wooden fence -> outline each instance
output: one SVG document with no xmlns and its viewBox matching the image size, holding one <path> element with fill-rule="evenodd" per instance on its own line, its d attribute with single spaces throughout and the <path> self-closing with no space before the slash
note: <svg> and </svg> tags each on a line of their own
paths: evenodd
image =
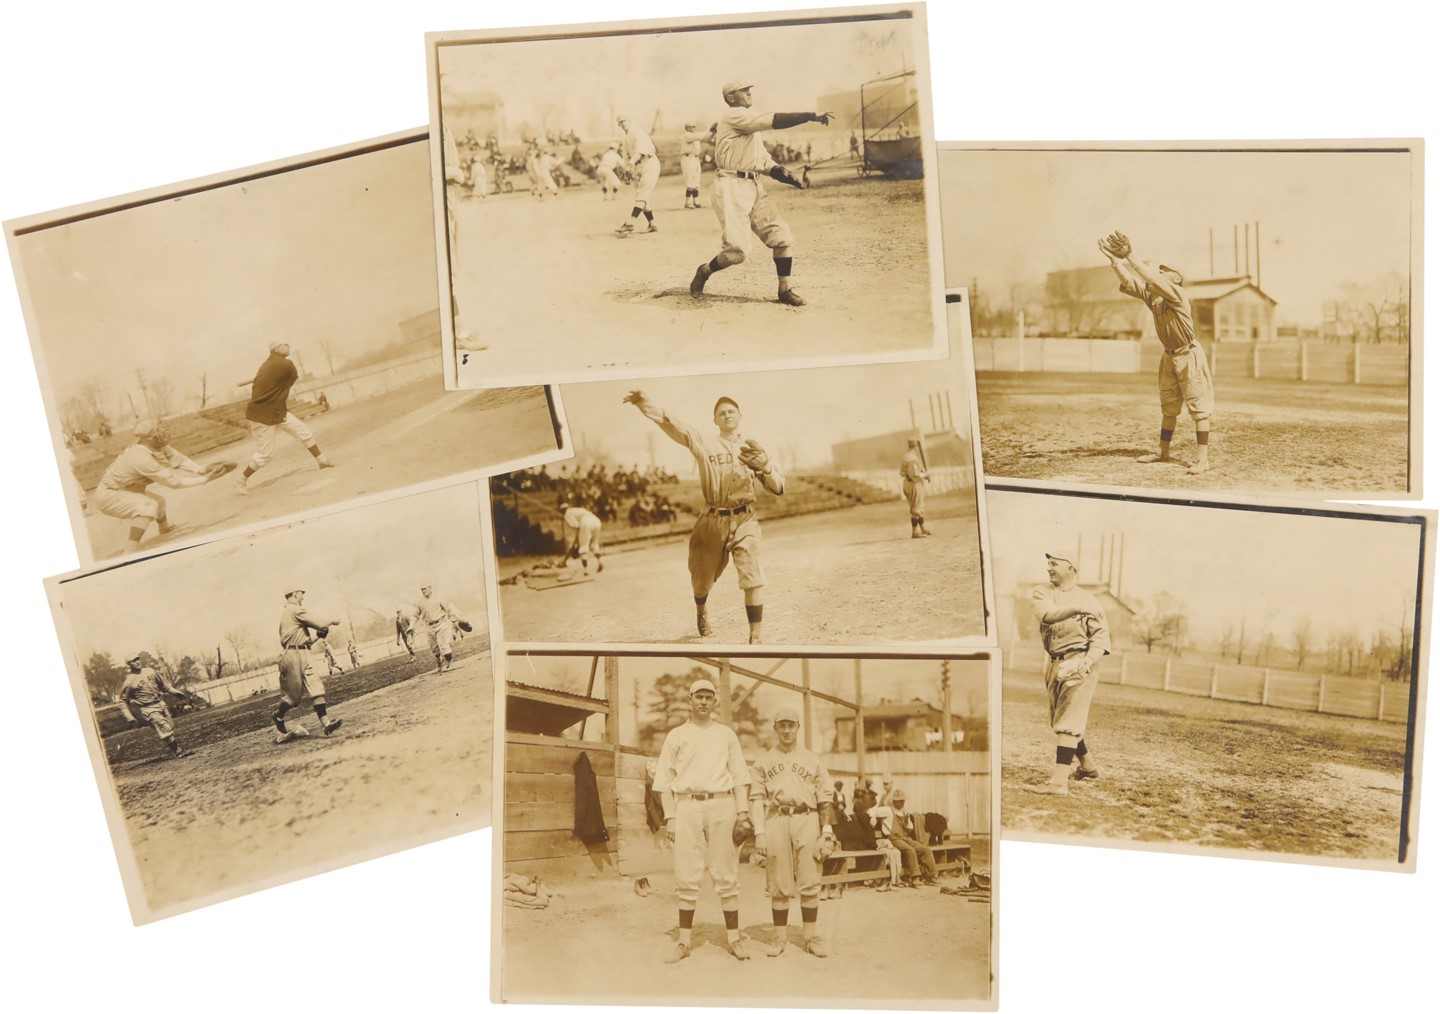
<svg viewBox="0 0 1440 1014">
<path fill-rule="evenodd" d="M 884 779 L 891 779 L 906 795 L 906 811 L 913 813 L 938 812 L 946 817 L 950 833 L 956 837 L 992 834 L 988 751 L 958 750 L 949 752 L 867 751 L 865 755 L 865 776 L 878 788 Z M 856 775 L 856 755 L 852 752 L 821 755 L 832 778 L 845 781 L 847 792 L 852 790 Z"/>
<path fill-rule="evenodd" d="M 1221 700 L 1391 722 L 1406 722 L 1409 716 L 1410 683 L 1300 672 L 1211 661 L 1193 660 L 1171 655 L 1119 651 L 1107 659 L 1100 669 L 1100 682 L 1160 690 Z M 1016 645 L 1006 653 L 1006 667 L 1040 671 L 1047 657 L 1037 645 Z"/>
</svg>

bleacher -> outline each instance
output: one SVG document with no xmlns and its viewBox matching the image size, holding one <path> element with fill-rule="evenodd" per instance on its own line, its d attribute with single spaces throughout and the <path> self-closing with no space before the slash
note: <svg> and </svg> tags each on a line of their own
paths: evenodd
<svg viewBox="0 0 1440 1014">
<path fill-rule="evenodd" d="M 821 884 L 863 883 L 870 881 L 889 881 L 889 870 L 884 851 L 876 849 L 857 851 L 837 851 L 825 860 Z M 948 841 L 930 847 L 935 857 L 937 872 L 942 875 L 950 872 L 969 874 L 971 867 L 970 861 L 971 849 L 969 844 Z"/>
</svg>

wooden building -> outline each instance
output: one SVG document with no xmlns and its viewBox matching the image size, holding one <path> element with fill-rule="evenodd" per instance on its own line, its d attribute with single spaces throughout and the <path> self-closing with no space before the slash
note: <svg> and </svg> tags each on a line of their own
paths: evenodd
<svg viewBox="0 0 1440 1014">
<path fill-rule="evenodd" d="M 1261 290 L 1248 275 L 1224 278 L 1203 279 L 1188 283 L 1183 287 L 1191 302 L 1197 340 L 1221 342 L 1272 342 L 1278 339 L 1275 317 L 1276 301 Z"/>
</svg>

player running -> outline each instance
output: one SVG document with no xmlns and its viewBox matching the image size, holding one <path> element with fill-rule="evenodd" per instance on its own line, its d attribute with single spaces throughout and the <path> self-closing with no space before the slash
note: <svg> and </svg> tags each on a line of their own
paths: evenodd
<svg viewBox="0 0 1440 1014">
<path fill-rule="evenodd" d="M 116 697 L 129 726 L 137 723 L 136 712 L 140 713 L 139 720 L 150 726 L 174 757 L 183 757 L 185 753 L 175 736 L 175 729 L 165 694 L 178 695 L 182 692 L 169 683 L 162 674 L 142 665 L 142 653 L 137 652 L 125 660 L 129 670 Z"/>
<path fill-rule="evenodd" d="M 298 379 L 298 370 L 288 358 L 291 350 L 288 341 L 279 340 L 269 343 L 269 355 L 259 368 L 253 379 L 239 382 L 238 387 L 251 387 L 251 398 L 245 411 L 256 446 L 253 456 L 235 480 L 236 491 L 246 496 L 251 492 L 248 482 L 250 476 L 265 466 L 273 457 L 275 433 L 278 429 L 289 434 L 307 449 L 321 469 L 334 467 L 332 462 L 325 456 L 308 427 L 288 409 L 288 394 Z"/>
</svg>

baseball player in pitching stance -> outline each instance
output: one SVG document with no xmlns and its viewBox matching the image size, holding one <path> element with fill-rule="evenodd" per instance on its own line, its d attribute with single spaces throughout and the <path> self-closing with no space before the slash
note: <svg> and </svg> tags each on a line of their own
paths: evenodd
<svg viewBox="0 0 1440 1014">
<path fill-rule="evenodd" d="M 739 960 L 749 959 L 739 932 L 739 841 L 754 833 L 747 798 L 750 778 L 738 738 L 732 729 L 715 720 L 716 688 L 711 680 L 701 677 L 690 684 L 691 717 L 667 733 L 659 755 L 653 789 L 661 798 L 667 837 L 674 845 L 674 871 L 679 911 L 677 943 L 665 962 L 678 963 L 690 954 L 693 921 L 703 875 L 708 872 L 721 904 L 729 952 Z"/>
<path fill-rule="evenodd" d="M 1213 380 L 1204 350 L 1195 340 L 1192 307 L 1184 291 L 1182 273 L 1164 263 L 1155 268 L 1133 258 L 1131 242 L 1123 233 L 1115 232 L 1098 243 L 1120 281 L 1120 291 L 1145 303 L 1153 315 L 1156 332 L 1164 349 L 1159 368 L 1159 387 L 1162 415 L 1159 454 L 1147 454 L 1138 459 L 1141 463 L 1169 462 L 1172 437 L 1182 407 L 1188 412 L 1196 427 L 1197 459 L 1187 470 L 1190 475 L 1208 471 L 1208 440 L 1214 405 Z"/>
<path fill-rule="evenodd" d="M 658 232 L 650 205 L 660 174 L 660 165 L 655 146 L 648 133 L 635 124 L 630 114 L 622 113 L 616 117 L 617 124 L 625 133 L 624 150 L 625 164 L 634 189 L 630 217 L 615 233 L 620 238 L 625 238 L 635 233 L 639 217 L 643 214 L 646 221 L 645 234 Z"/>
<path fill-rule="evenodd" d="M 283 430 L 303 445 L 314 458 L 321 469 L 333 467 L 333 463 L 326 457 L 307 426 L 288 409 L 288 394 L 298 379 L 298 370 L 289 359 L 290 345 L 287 341 L 279 340 L 269 343 L 270 354 L 257 371 L 253 379 L 239 382 L 238 387 L 251 387 L 251 399 L 247 406 L 246 413 L 256 448 L 252 457 L 235 481 L 236 491 L 247 496 L 251 492 L 248 479 L 273 458 L 275 433 Z"/>
<path fill-rule="evenodd" d="M 760 177 L 765 176 L 800 190 L 802 182 L 771 158 L 764 144 L 763 131 L 785 129 L 816 121 L 827 126 L 834 114 L 806 112 L 790 113 L 768 113 L 752 110 L 752 85 L 733 81 L 723 85 L 722 95 L 729 108 L 714 126 L 716 171 L 710 200 L 722 228 L 721 251 L 697 269 L 690 286 L 691 297 L 700 298 L 710 277 L 716 272 L 745 261 L 752 231 L 772 252 L 778 279 L 778 301 L 788 306 L 801 307 L 806 301 L 790 287 L 793 264 L 791 231 L 766 191 Z"/>
<path fill-rule="evenodd" d="M 328 719 L 324 680 L 314 671 L 311 647 L 316 640 L 323 641 L 328 635 L 330 627 L 338 625 L 340 620 L 318 621 L 303 606 L 305 590 L 296 588 L 287 592 L 279 624 L 282 653 L 279 663 L 281 702 L 273 718 L 276 730 L 275 743 L 284 744 L 309 735 L 308 729 L 299 724 L 287 725 L 286 716 L 289 710 L 309 698 L 324 735 L 329 736 L 341 726 L 342 719 Z"/>
<path fill-rule="evenodd" d="M 903 492 L 909 507 L 912 538 L 924 538 L 932 534 L 925 525 L 925 486 L 931 480 L 921 453 L 921 441 L 917 438 L 909 438 L 907 451 L 902 460 L 900 471 Z"/>
<path fill-rule="evenodd" d="M 129 726 L 137 724 L 136 711 L 139 719 L 150 726 L 175 758 L 185 754 L 175 736 L 174 724 L 166 699 L 165 694 L 180 694 L 179 690 L 173 686 L 158 672 L 141 664 L 141 653 L 137 652 L 126 660 L 128 670 L 117 697 Z"/>
<path fill-rule="evenodd" d="M 596 168 L 602 192 L 602 200 L 614 200 L 619 194 L 621 184 L 616 170 L 623 165 L 618 142 L 610 142 L 607 149 L 601 156 Z"/>
<path fill-rule="evenodd" d="M 597 565 L 597 573 L 604 565 L 599 562 L 601 521 L 594 513 L 583 507 L 562 502 L 559 506 L 563 513 L 563 522 L 569 547 L 569 557 L 580 559 L 584 572 L 589 572 L 592 559 Z"/>
<path fill-rule="evenodd" d="M 774 495 L 784 495 L 784 478 L 757 442 L 740 436 L 741 413 L 735 400 L 722 396 L 714 405 L 713 418 L 719 435 L 707 436 L 692 426 L 673 418 L 666 410 L 648 401 L 643 391 L 631 391 L 623 401 L 634 405 L 674 441 L 690 450 L 699 470 L 702 493 L 708 509 L 697 521 L 689 540 L 688 562 L 696 608 L 697 630 L 702 637 L 713 633 L 707 614 L 708 594 L 733 556 L 745 604 L 751 644 L 762 642 L 764 577 L 759 554 L 762 533 L 754 509 L 757 482 Z"/>
<path fill-rule="evenodd" d="M 174 527 L 168 520 L 166 500 L 157 493 L 147 491 L 152 484 L 180 488 L 204 485 L 230 470 L 219 463 L 203 468 L 168 444 L 168 434 L 159 420 L 141 420 L 134 428 L 136 442 L 127 448 L 106 468 L 95 491 L 95 502 L 100 511 L 109 516 L 130 520 L 128 546 L 135 549 L 152 521 L 160 534 L 169 533 Z"/>
<path fill-rule="evenodd" d="M 1090 757 L 1084 739 L 1089 711 L 1098 680 L 1098 663 L 1110 650 L 1109 630 L 1104 611 L 1095 596 L 1077 585 L 1077 570 L 1073 562 L 1065 556 L 1046 554 L 1049 584 L 1036 586 L 1031 593 L 1032 610 L 1040 625 L 1042 643 L 1049 656 L 1044 678 L 1049 695 L 1050 723 L 1056 739 L 1055 764 L 1050 782 L 1026 788 L 1035 793 L 1067 795 L 1072 763 L 1080 762 L 1073 776 L 1077 781 L 1099 777 L 1099 772 Z"/>
<path fill-rule="evenodd" d="M 680 163 L 685 189 L 685 209 L 700 209 L 701 156 L 703 149 L 703 144 L 709 136 L 709 131 L 700 131 L 696 123 L 686 123 L 682 134 Z"/>
<path fill-rule="evenodd" d="M 777 938 L 766 952 L 771 958 L 785 953 L 790 901 L 799 896 L 805 951 L 820 958 L 828 953 L 816 933 L 822 861 L 839 843 L 834 830 L 837 818 L 828 770 L 813 752 L 798 745 L 799 713 L 789 706 L 777 709 L 773 722 L 777 742 L 754 763 L 751 784 L 752 805 L 757 809 L 755 851 L 765 856 L 766 880 Z"/>
<path fill-rule="evenodd" d="M 438 673 L 447 671 L 452 667 L 453 655 L 452 646 L 454 635 L 454 624 L 460 621 L 458 614 L 451 604 L 433 595 L 433 586 L 427 585 L 421 588 L 421 597 L 416 606 L 417 619 L 427 636 L 428 642 L 435 659 Z"/>
</svg>

